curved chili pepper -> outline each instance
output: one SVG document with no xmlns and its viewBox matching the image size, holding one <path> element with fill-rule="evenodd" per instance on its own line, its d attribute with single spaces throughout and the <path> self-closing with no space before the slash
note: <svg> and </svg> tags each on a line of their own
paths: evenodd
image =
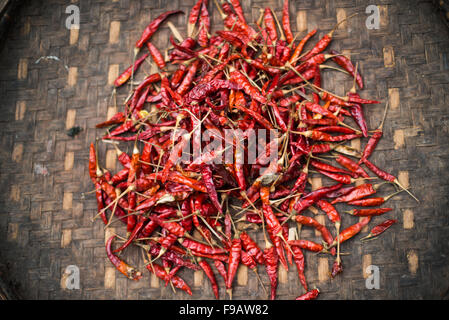
<svg viewBox="0 0 449 320">
<path fill-rule="evenodd" d="M 366 240 L 370 238 L 376 237 L 385 231 L 398 221 L 395 219 L 388 219 L 390 220 L 386 220 L 380 224 L 374 227 L 366 237 L 360 239 L 362 241 Z"/>
<path fill-rule="evenodd" d="M 226 268 L 222 261 L 218 260 L 214 260 L 214 264 L 216 268 L 220 274 L 223 278 L 226 284 L 227 274 Z"/>
<path fill-rule="evenodd" d="M 355 68 L 353 64 L 350 59 L 349 59 L 343 55 L 341 55 L 338 51 L 334 50 L 330 50 L 331 55 L 335 55 L 332 59 L 345 70 L 351 74 L 352 76 L 356 78 L 356 81 L 360 89 L 363 89 L 363 81 L 359 71 L 357 71 L 357 75 L 355 75 Z"/>
<path fill-rule="evenodd" d="M 266 270 L 270 280 L 271 290 L 270 300 L 274 300 L 276 296 L 277 287 L 278 283 L 277 276 L 278 268 L 278 264 L 279 258 L 274 247 L 270 245 L 265 248 L 263 252 L 263 258 L 264 256 Z"/>
<path fill-rule="evenodd" d="M 305 294 L 297 297 L 295 300 L 312 300 L 317 298 L 320 292 L 318 289 L 313 289 Z"/>
<path fill-rule="evenodd" d="M 119 87 L 126 83 L 131 77 L 133 72 L 136 73 L 140 66 L 145 60 L 149 55 L 148 52 L 141 57 L 137 60 L 135 61 L 134 65 L 132 65 L 126 69 L 123 73 L 118 76 L 114 82 L 114 87 Z M 99 127 L 97 125 L 97 129 L 98 128 L 105 126 L 110 125 L 108 124 L 100 124 L 102 125 Z"/>
<path fill-rule="evenodd" d="M 112 252 L 111 245 L 112 247 L 112 242 L 116 236 L 117 235 L 112 235 L 108 240 L 106 244 L 106 250 L 108 258 L 117 269 L 119 271 L 123 274 L 128 278 L 132 280 L 138 280 L 142 277 L 142 273 L 129 265 L 120 259 L 115 255 Z"/>
<path fill-rule="evenodd" d="M 240 232 L 240 238 L 242 242 L 242 246 L 246 253 L 255 259 L 256 262 L 260 264 L 264 264 L 263 252 L 262 251 L 254 240 L 244 231 Z"/>
<path fill-rule="evenodd" d="M 300 282 L 306 291 L 308 291 L 308 288 L 304 272 L 305 268 L 305 265 L 304 256 L 299 246 L 291 246 L 293 253 L 293 258 L 297 268 L 298 275 Z"/>
<path fill-rule="evenodd" d="M 387 181 L 394 182 L 396 179 L 396 177 L 382 170 L 369 161 L 365 159 L 363 162 L 368 168 L 368 169 L 382 179 Z"/>
<path fill-rule="evenodd" d="M 176 222 L 165 221 L 159 217 L 154 215 L 150 215 L 149 218 L 153 221 L 157 223 L 157 224 L 178 237 L 185 237 L 187 233 L 187 232 L 181 225 Z"/>
<path fill-rule="evenodd" d="M 330 221 L 334 223 L 339 223 L 341 220 L 341 218 L 338 212 L 333 205 L 324 200 L 321 200 L 317 201 L 318 206 L 326 213 Z"/>
<path fill-rule="evenodd" d="M 338 163 L 359 176 L 361 176 L 365 178 L 368 178 L 369 176 L 358 164 L 349 158 L 346 157 L 340 154 L 339 154 L 336 160 Z"/>
<path fill-rule="evenodd" d="M 296 62 L 301 54 L 304 47 L 308 40 L 316 34 L 317 30 L 315 29 L 314 29 L 308 33 L 300 42 L 296 48 L 294 52 L 290 58 L 288 62 L 294 65 L 296 64 Z"/>
<path fill-rule="evenodd" d="M 160 15 L 151 22 L 149 24 L 144 30 L 140 38 L 136 43 L 135 47 L 140 49 L 151 37 L 157 30 L 162 22 L 171 15 L 179 13 L 185 13 L 181 10 L 171 10 L 173 11 L 168 11 Z"/>
<path fill-rule="evenodd" d="M 190 287 L 186 284 L 184 280 L 179 277 L 175 275 L 174 275 L 170 277 L 164 269 L 164 268 L 156 263 L 152 263 L 147 265 L 146 268 L 152 273 L 153 273 L 159 278 L 165 281 L 171 281 L 171 282 L 175 287 L 180 289 L 184 291 L 190 295 L 192 295 L 192 293 Z"/>
<path fill-rule="evenodd" d="M 295 218 L 296 222 L 297 222 L 304 225 L 310 226 L 314 228 L 321 233 L 323 240 L 330 246 L 333 242 L 333 238 L 331 234 L 327 228 L 314 219 L 313 218 L 301 215 L 296 215 Z"/>
<path fill-rule="evenodd" d="M 257 88 L 253 87 L 245 76 L 237 70 L 234 69 L 236 68 L 231 68 L 230 72 L 230 76 L 233 81 L 240 85 L 246 94 L 250 96 L 254 99 L 263 104 L 265 104 L 267 101 L 265 97 L 261 95 Z"/>
<path fill-rule="evenodd" d="M 198 263 L 205 273 L 206 275 L 209 279 L 211 283 L 213 291 L 215 295 L 216 299 L 219 299 L 219 290 L 217 282 L 214 274 L 211 267 L 210 266 L 207 262 L 207 261 L 200 258 L 199 260 L 198 258 Z"/>
<path fill-rule="evenodd" d="M 349 108 L 350 113 L 352 117 L 361 130 L 364 137 L 368 137 L 368 131 L 366 121 L 363 112 L 362 106 L 360 104 L 355 103 L 353 106 Z"/>
<path fill-rule="evenodd" d="M 104 122 L 100 123 L 96 125 L 96 128 L 102 128 L 116 124 L 119 124 L 124 122 L 126 118 L 123 112 L 118 112 L 108 120 Z"/>
</svg>

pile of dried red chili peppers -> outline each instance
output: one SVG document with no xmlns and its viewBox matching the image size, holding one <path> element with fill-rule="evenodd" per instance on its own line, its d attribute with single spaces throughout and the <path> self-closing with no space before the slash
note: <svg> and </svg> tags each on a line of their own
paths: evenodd
<svg viewBox="0 0 449 320">
<path fill-rule="evenodd" d="M 224 29 L 210 35 L 210 6 L 207 0 L 198 0 L 188 15 L 188 34 L 185 40 L 171 23 L 170 47 L 163 55 L 151 41 L 152 36 L 166 19 L 183 11 L 169 11 L 159 16 L 148 25 L 136 43 L 134 61 L 115 81 L 116 88 L 129 84 L 130 93 L 124 104 L 124 109 L 96 128 L 108 128 L 101 141 L 114 144 L 122 169 L 114 174 L 99 166 L 96 147 L 91 143 L 89 163 L 90 178 L 95 185 L 98 213 L 106 226 L 121 220 L 127 227 L 127 239 L 113 236 L 106 241 L 107 256 L 120 272 L 130 279 L 139 280 L 143 274 L 117 256 L 132 244 L 144 249 L 147 270 L 171 286 L 192 294 L 188 284 L 177 273 L 182 268 L 204 271 L 211 283 L 215 297 L 219 299 L 219 288 L 214 268 L 224 280 L 226 291 L 231 298 L 238 266 L 242 263 L 255 273 L 268 297 L 275 300 L 279 263 L 285 268 L 295 263 L 299 279 L 306 293 L 297 300 L 313 299 L 319 295 L 319 289 L 309 289 L 304 273 L 305 265 L 303 250 L 336 256 L 331 275 L 335 276 L 343 270 L 339 245 L 355 236 L 375 216 L 387 213 L 391 208 L 376 208 L 397 193 L 405 190 L 396 177 L 382 170 L 369 160 L 382 135 L 383 122 L 374 132 L 368 132 L 363 105 L 381 103 L 361 98 L 355 88 L 364 86 L 361 74 L 349 58 L 334 50 L 324 53 L 331 43 L 335 28 L 312 46 L 306 45 L 315 34 L 314 29 L 298 43 L 290 28 L 289 3 L 285 0 L 281 23 L 270 8 L 261 11 L 260 18 L 249 26 L 238 0 L 214 2 L 224 22 Z M 276 152 L 276 160 L 265 165 L 258 157 L 253 164 L 245 164 L 244 157 L 236 150 L 250 138 L 247 132 L 258 129 L 275 130 L 278 147 L 274 152 L 267 144 L 265 153 Z M 333 69 L 354 77 L 354 87 L 343 98 L 322 88 L 322 71 Z M 335 206 L 338 202 L 363 208 L 346 212 L 360 218 L 359 222 L 343 229 L 340 215 Z M 197 134 L 202 135 L 205 131 L 217 133 L 213 136 L 228 147 L 207 151 L 204 141 L 192 139 Z M 311 190 L 310 172 L 321 174 L 336 182 L 331 185 Z M 144 62 L 154 63 L 159 70 L 137 83 L 134 76 Z M 301 238 L 299 226 L 313 227 L 322 237 L 322 244 Z M 326 226 L 307 214 L 307 209 L 316 213 L 324 212 L 335 227 L 335 236 Z M 385 183 L 392 183 L 400 190 L 387 197 L 370 197 Z M 180 162 L 185 147 L 193 144 L 203 150 L 189 161 Z M 376 237 L 397 221 L 389 219 L 375 227 L 366 238 Z M 362 153 L 343 143 L 362 137 L 369 138 Z M 263 265 L 268 275 L 271 289 L 269 294 L 259 276 L 258 265 Z M 261 230 L 266 244 L 260 248 L 247 228 Z M 120 140 L 133 142 L 134 147 L 131 155 L 121 151 L 117 145 Z M 223 132 L 230 129 L 241 129 L 243 139 L 223 138 Z M 362 165 L 385 182 L 372 185 L 369 175 Z M 232 164 L 219 161 L 225 152 L 231 152 Z M 351 118 L 359 128 L 354 128 L 343 121 Z M 148 52 L 136 58 L 146 45 Z"/>
</svg>

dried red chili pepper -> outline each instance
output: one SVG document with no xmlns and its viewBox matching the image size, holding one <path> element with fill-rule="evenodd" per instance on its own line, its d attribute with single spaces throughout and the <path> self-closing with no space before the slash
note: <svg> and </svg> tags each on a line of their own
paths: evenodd
<svg viewBox="0 0 449 320">
<path fill-rule="evenodd" d="M 392 197 L 397 194 L 404 191 L 405 190 L 401 190 L 399 191 L 394 193 L 388 196 L 384 197 L 379 197 L 363 199 L 359 200 L 349 201 L 348 204 L 351 205 L 367 207 L 372 206 L 379 206 L 386 202 L 387 201 Z"/>
<path fill-rule="evenodd" d="M 147 47 L 153 59 L 156 64 L 160 69 L 164 69 L 166 65 L 163 57 L 159 50 L 149 41 L 147 43 Z"/>
<path fill-rule="evenodd" d="M 293 246 L 297 246 L 302 249 L 314 252 L 324 252 L 325 250 L 324 246 L 320 244 L 307 240 L 289 240 L 288 242 L 293 248 Z"/>
<path fill-rule="evenodd" d="M 248 254 L 255 259 L 256 262 L 260 264 L 264 264 L 263 252 L 262 251 L 258 246 L 256 242 L 244 231 L 243 231 L 241 232 L 240 233 L 240 238 L 242 242 L 242 246 L 243 248 L 246 252 Z"/>
<path fill-rule="evenodd" d="M 349 158 L 340 154 L 335 158 L 338 163 L 359 176 L 366 178 L 370 177 L 369 176 L 358 164 Z"/>
<path fill-rule="evenodd" d="M 298 297 L 294 300 L 312 300 L 317 298 L 320 292 L 318 289 L 313 289 L 305 294 Z"/>
<path fill-rule="evenodd" d="M 371 219 L 371 217 L 369 216 L 364 218 L 359 222 L 341 231 L 331 246 L 332 247 L 336 245 L 338 240 L 340 244 L 348 240 L 360 232 L 364 226 L 365 227 L 368 224 Z"/>
<path fill-rule="evenodd" d="M 140 66 L 145 60 L 149 55 L 148 53 L 144 54 L 144 55 L 134 62 L 134 64 L 127 68 L 123 73 L 118 76 L 114 82 L 114 87 L 119 87 L 126 83 L 131 77 L 133 72 L 136 73 Z M 98 128 L 109 125 L 110 124 L 101 124 L 96 126 Z M 113 124 L 115 123 L 110 123 Z"/>
<path fill-rule="evenodd" d="M 293 253 L 293 258 L 297 268 L 298 275 L 300 282 L 306 291 L 308 291 L 308 288 L 304 272 L 305 268 L 305 265 L 304 256 L 299 246 L 291 246 Z"/>
<path fill-rule="evenodd" d="M 191 37 L 195 26 L 199 16 L 201 7 L 203 2 L 203 0 L 198 0 L 191 10 L 188 18 L 187 33 L 189 37 Z"/>
<path fill-rule="evenodd" d="M 360 89 L 363 89 L 363 81 L 361 76 L 359 72 L 357 72 L 357 75 L 355 68 L 350 59 L 349 59 L 343 55 L 341 55 L 338 51 L 334 50 L 330 50 L 331 54 L 335 55 L 332 59 L 339 65 L 348 72 L 355 78 L 358 85 Z"/>
<path fill-rule="evenodd" d="M 214 274 L 211 267 L 210 266 L 207 262 L 207 261 L 200 258 L 198 259 L 198 263 L 205 273 L 206 275 L 209 279 L 211 283 L 214 294 L 217 300 L 218 298 L 219 300 L 219 288 Z"/>
<path fill-rule="evenodd" d="M 236 274 L 240 261 L 242 248 L 241 240 L 238 238 L 234 238 L 232 241 L 229 256 L 227 273 L 226 282 L 226 290 L 231 299 L 232 299 L 232 283 Z"/>
<path fill-rule="evenodd" d="M 226 268 L 222 261 L 218 260 L 214 260 L 214 264 L 216 268 L 220 274 L 223 278 L 226 283 L 227 276 L 227 273 Z"/>
<path fill-rule="evenodd" d="M 151 22 L 149 24 L 145 29 L 142 34 L 140 38 L 136 43 L 135 48 L 139 49 L 146 43 L 157 30 L 161 24 L 163 22 L 171 15 L 179 13 L 183 13 L 183 11 L 179 10 L 171 10 L 173 11 L 168 11 L 160 15 Z"/>
<path fill-rule="evenodd" d="M 364 241 L 371 238 L 376 237 L 378 236 L 389 228 L 395 223 L 398 221 L 395 219 L 389 219 L 387 220 L 386 220 L 380 224 L 374 227 L 367 236 L 360 239 L 362 241 Z"/>
<path fill-rule="evenodd" d="M 209 42 L 208 33 L 209 33 L 210 25 L 210 21 L 209 14 L 207 8 L 207 1 L 203 1 L 201 8 L 200 15 L 200 24 L 199 29 L 200 31 L 198 37 L 198 43 L 203 47 L 207 47 Z"/>
<path fill-rule="evenodd" d="M 341 202 L 348 202 L 360 199 L 373 194 L 376 193 L 376 190 L 372 184 L 365 184 L 358 186 L 348 193 L 337 198 L 332 201 L 331 204 L 333 204 Z"/>
<path fill-rule="evenodd" d="M 288 0 L 284 0 L 283 9 L 282 21 L 282 25 L 286 38 L 286 39 L 289 44 L 293 42 L 294 38 L 293 34 L 291 30 L 290 24 L 289 7 L 289 2 Z"/>
<path fill-rule="evenodd" d="M 278 283 L 277 277 L 278 269 L 278 264 L 279 258 L 276 252 L 276 249 L 268 242 L 267 241 L 266 246 L 266 247 L 263 252 L 263 255 L 265 263 L 266 270 L 270 280 L 271 289 L 270 300 L 274 300 L 276 296 L 277 287 Z"/>
<path fill-rule="evenodd" d="M 180 289 L 184 291 L 190 295 L 192 295 L 192 293 L 190 287 L 186 284 L 184 280 L 179 277 L 175 275 L 174 275 L 170 277 L 164 269 L 163 267 L 153 262 L 149 264 L 145 267 L 152 273 L 153 273 L 159 278 L 165 281 L 170 281 L 175 287 Z"/>
<path fill-rule="evenodd" d="M 394 210 L 391 208 L 377 208 L 375 209 L 354 209 L 349 211 L 345 211 L 348 213 L 355 216 L 376 216 L 381 215 L 385 213 Z"/>
<path fill-rule="evenodd" d="M 109 238 L 106 244 L 106 250 L 108 258 L 117 269 L 119 271 L 123 274 L 128 278 L 132 280 L 139 280 L 142 276 L 141 272 L 130 266 L 122 260 L 112 253 L 112 248 L 111 250 L 112 242 L 116 236 L 114 235 Z"/>
</svg>

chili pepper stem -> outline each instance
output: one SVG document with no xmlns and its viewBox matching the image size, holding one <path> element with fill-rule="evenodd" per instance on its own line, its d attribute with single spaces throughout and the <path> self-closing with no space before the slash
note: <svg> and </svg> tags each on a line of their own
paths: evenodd
<svg viewBox="0 0 449 320">
<path fill-rule="evenodd" d="M 328 34 L 329 37 L 332 37 L 333 33 L 336 31 L 340 24 L 341 24 L 347 20 L 348 20 L 353 17 L 359 14 L 357 13 L 355 13 L 353 14 L 348 17 L 347 17 L 336 24 L 334 27 Z"/>
<path fill-rule="evenodd" d="M 377 130 L 382 130 L 383 128 L 384 122 L 386 118 L 387 113 L 389 105 L 389 101 L 387 101 L 384 112 L 383 117 L 381 123 L 378 128 Z"/>
<path fill-rule="evenodd" d="M 255 269 L 252 269 L 256 275 L 257 278 L 259 283 L 260 283 L 264 291 L 266 296 L 268 296 L 268 292 L 266 288 L 261 279 L 257 270 L 257 268 L 253 268 Z"/>
<path fill-rule="evenodd" d="M 336 231 L 337 237 L 337 256 L 336 260 L 339 265 L 341 263 L 340 254 L 340 239 L 339 235 L 340 233 L 339 231 L 341 226 L 341 222 L 339 221 L 338 220 L 335 224 Z"/>
<path fill-rule="evenodd" d="M 338 71 L 349 75 L 349 74 L 346 70 L 332 66 L 327 65 L 323 64 L 322 65 L 321 63 L 320 68 L 326 69 L 330 69 Z"/>
<path fill-rule="evenodd" d="M 280 40 L 285 41 L 285 39 L 286 39 L 282 28 L 280 24 L 276 15 L 270 7 L 270 10 L 276 22 L 276 23 L 281 35 Z"/>
<path fill-rule="evenodd" d="M 181 44 L 184 40 L 180 33 L 177 29 L 170 20 L 169 22 L 168 20 L 167 25 L 170 29 L 177 40 L 178 40 Z"/>
<path fill-rule="evenodd" d="M 135 190 L 135 186 L 131 185 L 133 186 L 130 186 L 122 193 L 106 207 L 101 210 L 93 219 L 92 222 L 102 213 L 104 212 L 114 204 L 118 203 L 118 199 L 119 200 L 129 192 Z"/>
<path fill-rule="evenodd" d="M 227 289 L 226 292 L 229 296 L 231 301 L 232 299 L 232 289 Z"/>
<path fill-rule="evenodd" d="M 364 242 L 374 240 L 378 237 L 374 237 L 371 233 L 366 236 L 360 239 L 360 241 Z"/>
<path fill-rule="evenodd" d="M 358 68 L 358 61 L 357 61 L 354 74 L 353 85 L 351 89 L 350 88 L 350 93 L 355 93 L 357 92 L 356 87 L 356 83 Z"/>
<path fill-rule="evenodd" d="M 387 201 L 394 196 L 404 191 L 406 191 L 406 189 L 402 189 L 388 196 L 384 197 L 384 201 L 386 202 Z"/>
<path fill-rule="evenodd" d="M 393 181 L 396 184 L 405 191 L 413 198 L 419 203 L 420 201 L 407 189 L 401 184 L 397 178 Z"/>
<path fill-rule="evenodd" d="M 208 224 L 206 220 L 201 214 L 197 215 L 200 217 L 205 224 L 216 237 L 222 241 L 223 239 L 222 237 L 217 234 L 215 230 L 211 227 L 209 223 Z M 217 246 L 219 247 L 218 244 Z"/>
</svg>

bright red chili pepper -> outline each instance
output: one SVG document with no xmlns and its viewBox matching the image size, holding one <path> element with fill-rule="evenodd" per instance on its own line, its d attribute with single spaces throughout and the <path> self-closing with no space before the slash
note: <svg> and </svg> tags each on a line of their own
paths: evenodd
<svg viewBox="0 0 449 320">
<path fill-rule="evenodd" d="M 198 259 L 198 263 L 205 273 L 206 275 L 209 279 L 211 283 L 214 294 L 217 300 L 218 298 L 219 300 L 219 288 L 214 274 L 211 267 L 210 266 L 207 262 L 207 261 L 200 258 Z"/>
<path fill-rule="evenodd" d="M 361 76 L 359 72 L 358 71 L 356 76 L 355 72 L 355 68 L 350 59 L 349 59 L 335 50 L 330 50 L 331 54 L 335 55 L 332 59 L 339 65 L 348 72 L 354 77 L 356 78 L 356 81 L 360 89 L 363 89 L 363 81 Z"/>
<path fill-rule="evenodd" d="M 297 297 L 295 300 L 312 300 L 317 298 L 320 292 L 318 289 L 313 289 L 305 294 Z"/>
<path fill-rule="evenodd" d="M 295 264 L 296 264 L 298 275 L 300 282 L 307 292 L 308 288 L 304 272 L 305 268 L 305 265 L 304 256 L 299 246 L 291 246 L 294 255 L 293 256 Z"/>
<path fill-rule="evenodd" d="M 364 184 L 354 188 L 353 190 L 346 194 L 339 197 L 338 197 L 331 202 L 331 204 L 333 204 L 341 202 L 348 202 L 360 199 L 373 194 L 376 193 L 376 189 L 374 189 L 372 184 Z"/>
<path fill-rule="evenodd" d="M 226 286 L 227 292 L 232 299 L 232 283 L 236 274 L 240 261 L 242 248 L 241 240 L 238 238 L 234 238 L 232 241 L 230 250 L 229 254 L 228 267 L 226 281 Z"/>
<path fill-rule="evenodd" d="M 282 25 L 286 38 L 286 39 L 289 44 L 293 42 L 294 38 L 293 34 L 291 30 L 290 24 L 289 7 L 289 2 L 288 0 L 284 0 L 283 10 L 282 21 Z"/>
<path fill-rule="evenodd" d="M 151 22 L 150 23 L 145 29 L 142 34 L 140 38 L 136 43 L 135 47 L 140 49 L 151 37 L 157 30 L 162 22 L 171 15 L 179 13 L 183 13 L 183 11 L 179 10 L 174 10 L 172 11 L 168 11 L 160 15 Z"/>
<path fill-rule="evenodd" d="M 260 264 L 264 264 L 263 252 L 262 251 L 254 240 L 244 231 L 243 230 L 240 234 L 240 238 L 242 242 L 242 246 L 245 251 L 256 260 L 256 262 Z"/>
<path fill-rule="evenodd" d="M 119 87 L 126 83 L 131 77 L 133 72 L 136 73 L 140 66 L 145 60 L 149 55 L 148 52 L 141 57 L 139 59 L 135 61 L 134 65 L 132 65 L 125 70 L 122 74 L 120 74 L 114 82 L 114 87 Z M 105 125 L 104 124 L 99 127 L 98 125 L 97 128 L 103 127 Z M 110 124 L 105 124 L 108 125 Z"/>
<path fill-rule="evenodd" d="M 372 163 L 369 161 L 365 159 L 363 162 L 368 168 L 368 169 L 382 179 L 387 181 L 394 182 L 396 179 L 396 177 L 382 170 L 377 167 Z"/>
<path fill-rule="evenodd" d="M 360 232 L 362 229 L 364 227 L 370 222 L 371 218 L 370 216 L 364 218 L 359 222 L 341 231 L 339 235 L 338 234 L 338 239 L 336 238 L 333 243 L 332 246 L 336 246 L 338 240 L 340 244 L 348 240 Z"/>
<path fill-rule="evenodd" d="M 277 277 L 278 269 L 278 264 L 279 258 L 276 252 L 275 247 L 268 243 L 268 246 L 264 249 L 263 254 L 263 258 L 264 256 L 266 270 L 270 280 L 271 290 L 270 300 L 274 300 L 276 296 L 277 287 L 278 283 Z"/>
<path fill-rule="evenodd" d="M 139 280 L 142 276 L 141 272 L 138 271 L 134 268 L 129 265 L 112 253 L 112 248 L 111 250 L 112 242 L 116 236 L 114 235 L 109 238 L 106 244 L 106 250 L 108 258 L 117 269 L 119 271 L 123 274 L 128 278 L 132 280 Z"/>
<path fill-rule="evenodd" d="M 147 43 L 147 47 L 153 59 L 153 60 L 160 69 L 164 69 L 166 65 L 163 57 L 159 50 L 149 41 Z"/>
<path fill-rule="evenodd" d="M 290 58 L 289 61 L 290 64 L 295 65 L 297 60 L 301 54 L 304 47 L 304 46 L 311 37 L 316 34 L 317 30 L 315 29 L 314 29 L 308 33 L 300 42 L 296 48 L 294 52 Z"/>
<path fill-rule="evenodd" d="M 395 219 L 389 219 L 387 220 L 386 220 L 380 224 L 374 227 L 366 237 L 360 239 L 363 241 L 366 240 L 370 238 L 376 237 L 385 231 L 398 221 Z"/>
<path fill-rule="evenodd" d="M 376 216 L 381 215 L 385 213 L 394 210 L 391 208 L 377 208 L 375 209 L 356 209 L 349 211 L 345 211 L 348 213 L 355 216 Z"/>
<path fill-rule="evenodd" d="M 153 263 L 147 265 L 146 268 L 152 273 L 153 273 L 159 278 L 165 281 L 170 281 L 175 287 L 180 289 L 184 291 L 190 295 L 192 295 L 192 293 L 190 287 L 186 284 L 184 280 L 179 277 L 175 275 L 174 275 L 170 277 L 164 269 L 163 267 L 153 262 Z"/>
<path fill-rule="evenodd" d="M 338 163 L 359 176 L 366 178 L 370 177 L 369 176 L 357 163 L 349 158 L 339 154 L 336 159 Z"/>
</svg>

